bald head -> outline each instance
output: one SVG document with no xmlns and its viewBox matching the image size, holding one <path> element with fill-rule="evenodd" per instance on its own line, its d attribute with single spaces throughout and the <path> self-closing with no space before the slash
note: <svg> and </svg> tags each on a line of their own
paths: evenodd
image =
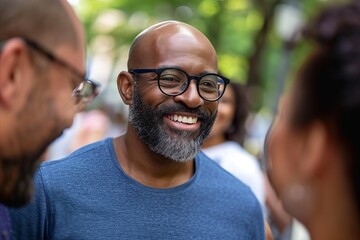
<svg viewBox="0 0 360 240">
<path fill-rule="evenodd" d="M 193 48 L 202 49 L 206 54 L 209 62 L 214 63 L 217 69 L 217 59 L 215 50 L 211 43 L 205 35 L 195 28 L 182 22 L 174 21 L 165 21 L 151 26 L 140 33 L 133 42 L 129 54 L 128 69 L 141 68 L 149 68 L 155 66 L 148 66 L 153 62 L 157 61 L 159 57 L 161 57 L 172 51 L 183 52 L 184 55 L 191 52 Z"/>
<path fill-rule="evenodd" d="M 62 44 L 67 44 L 71 46 L 75 49 L 83 46 L 79 46 L 79 38 L 83 38 L 83 31 L 80 22 L 66 0 L 0 0 L 0 41 L 15 37 L 23 37 L 31 39 L 51 49 L 52 48 Z"/>
</svg>

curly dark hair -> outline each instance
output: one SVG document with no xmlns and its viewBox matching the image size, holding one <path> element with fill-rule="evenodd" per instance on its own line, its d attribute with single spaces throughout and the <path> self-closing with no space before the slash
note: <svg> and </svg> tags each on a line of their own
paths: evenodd
<svg viewBox="0 0 360 240">
<path fill-rule="evenodd" d="M 315 44 L 315 48 L 302 66 L 295 82 L 296 91 L 294 112 L 292 120 L 293 125 L 297 127 L 305 127 L 315 120 L 321 120 L 327 127 L 327 128 L 337 141 L 345 156 L 344 163 L 348 172 L 349 181 L 352 185 L 353 192 L 357 202 L 359 215 L 360 217 L 360 1 L 353 2 L 345 5 L 337 5 L 327 8 L 304 29 L 303 34 L 305 38 L 310 40 Z"/>
</svg>

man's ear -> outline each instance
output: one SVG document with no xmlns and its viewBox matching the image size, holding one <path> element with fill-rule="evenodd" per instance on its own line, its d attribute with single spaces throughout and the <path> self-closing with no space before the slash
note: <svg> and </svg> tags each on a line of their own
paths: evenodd
<svg viewBox="0 0 360 240">
<path fill-rule="evenodd" d="M 129 72 L 125 71 L 123 71 L 118 75 L 117 82 L 118 90 L 120 95 L 122 99 L 126 105 L 131 105 L 133 102 L 134 85 L 134 81 L 132 76 Z"/>
<path fill-rule="evenodd" d="M 7 41 L 1 50 L 0 55 L 0 105 L 5 108 L 12 108 L 15 106 L 21 104 L 17 101 L 25 97 L 25 92 L 29 88 L 30 84 L 27 78 L 29 66 L 28 50 L 24 42 L 20 39 L 13 39 L 8 41 Z"/>
</svg>

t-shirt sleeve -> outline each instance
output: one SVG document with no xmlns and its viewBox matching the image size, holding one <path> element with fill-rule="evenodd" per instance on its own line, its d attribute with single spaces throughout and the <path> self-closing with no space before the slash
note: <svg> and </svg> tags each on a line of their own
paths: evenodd
<svg viewBox="0 0 360 240">
<path fill-rule="evenodd" d="M 11 239 L 16 239 L 21 240 L 25 239 L 30 240 L 38 240 L 45 239 L 48 223 L 46 198 L 45 194 L 43 181 L 41 173 L 41 170 L 38 170 L 34 180 L 34 184 L 35 190 L 33 198 L 29 204 L 22 208 L 10 208 L 9 211 L 11 220 L 12 228 Z"/>
</svg>

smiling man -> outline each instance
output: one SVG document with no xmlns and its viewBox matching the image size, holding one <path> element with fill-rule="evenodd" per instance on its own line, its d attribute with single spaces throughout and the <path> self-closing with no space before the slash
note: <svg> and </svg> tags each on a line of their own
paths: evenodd
<svg viewBox="0 0 360 240">
<path fill-rule="evenodd" d="M 11 211 L 15 233 L 15 239 L 180 239 L 264 239 L 264 227 L 261 207 L 249 188 L 219 167 L 199 151 L 200 146 L 210 131 L 216 117 L 218 102 L 224 92 L 229 80 L 218 74 L 216 52 L 207 38 L 196 29 L 184 23 L 173 21 L 166 21 L 150 27 L 137 36 L 130 50 L 128 64 L 128 71 L 122 71 L 118 77 L 118 89 L 123 101 L 129 106 L 129 124 L 125 134 L 117 138 L 109 138 L 84 147 L 64 159 L 43 164 L 37 175 L 37 189 L 35 201 L 25 209 Z"/>
</svg>

